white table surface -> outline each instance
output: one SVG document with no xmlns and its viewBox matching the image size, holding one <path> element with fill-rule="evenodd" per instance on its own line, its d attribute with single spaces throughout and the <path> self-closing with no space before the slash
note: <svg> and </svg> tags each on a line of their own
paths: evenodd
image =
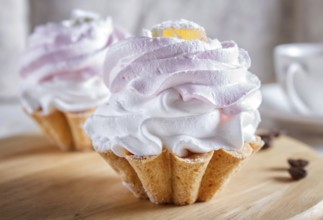
<svg viewBox="0 0 323 220">
<path fill-rule="evenodd" d="M 27 115 L 23 111 L 21 107 L 17 101 L 13 101 L 7 102 L 0 100 L 0 139 L 26 133 L 41 133 L 40 130 L 34 121 Z M 320 154 L 323 155 L 323 134 L 304 133 L 291 128 L 287 130 L 285 125 L 285 129 L 288 135 L 297 139 L 305 143 L 310 146 Z M 280 129 L 279 125 L 269 118 L 263 118 L 259 128 L 266 129 Z"/>
</svg>

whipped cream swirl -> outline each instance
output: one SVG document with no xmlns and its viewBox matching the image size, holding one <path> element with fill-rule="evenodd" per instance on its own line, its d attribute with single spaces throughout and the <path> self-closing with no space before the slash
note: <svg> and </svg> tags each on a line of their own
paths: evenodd
<svg viewBox="0 0 323 220">
<path fill-rule="evenodd" d="M 206 42 L 195 40 L 188 41 L 172 38 L 152 38 L 144 36 L 126 39 L 112 46 L 107 53 L 104 70 L 104 81 L 112 93 L 109 105 L 102 106 L 86 121 L 85 128 L 92 140 L 97 151 L 102 152 L 111 150 L 116 154 L 123 157 L 126 150 L 137 156 L 152 155 L 159 155 L 164 147 L 179 156 L 184 157 L 190 151 L 196 153 L 203 153 L 219 149 L 232 150 L 237 150 L 241 148 L 245 141 L 251 141 L 255 138 L 254 133 L 260 121 L 258 109 L 261 101 L 260 82 L 256 76 L 248 71 L 251 62 L 248 53 L 232 41 L 219 42 L 217 39 Z"/>
<path fill-rule="evenodd" d="M 21 64 L 21 74 L 24 79 L 21 92 L 21 98 L 24 108 L 31 113 L 37 110 L 41 109 L 44 114 L 48 114 L 55 108 L 65 111 L 82 111 L 104 103 L 108 100 L 109 92 L 100 78 L 105 55 L 107 50 L 110 45 L 118 41 L 127 37 L 126 33 L 120 29 L 114 26 L 110 17 L 102 19 L 94 13 L 75 10 L 72 15 L 72 19 L 64 21 L 60 23 L 50 23 L 37 27 L 28 39 L 28 43 L 27 48 L 22 55 Z"/>
</svg>

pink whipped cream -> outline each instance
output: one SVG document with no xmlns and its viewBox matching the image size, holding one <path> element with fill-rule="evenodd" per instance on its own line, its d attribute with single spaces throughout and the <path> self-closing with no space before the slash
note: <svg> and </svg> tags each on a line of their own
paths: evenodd
<svg viewBox="0 0 323 220">
<path fill-rule="evenodd" d="M 109 91 L 104 85 L 101 79 L 102 67 L 107 50 L 110 45 L 122 39 L 126 38 L 127 34 L 119 28 L 114 26 L 110 17 L 102 19 L 94 13 L 77 10 L 73 12 L 71 20 L 67 20 L 60 23 L 50 23 L 37 27 L 28 39 L 28 43 L 27 48 L 22 55 L 21 64 L 21 74 L 24 79 L 21 95 L 23 105 L 27 111 L 32 112 L 41 108 L 44 114 L 49 113 L 55 108 L 65 111 L 81 111 L 107 102 L 109 95 Z"/>
<path fill-rule="evenodd" d="M 237 150 L 241 148 L 245 141 L 251 141 L 255 138 L 254 134 L 260 120 L 258 109 L 261 102 L 260 87 L 260 81 L 256 76 L 248 71 L 251 62 L 248 53 L 232 41 L 221 42 L 215 39 L 207 42 L 196 40 L 187 41 L 173 38 L 152 38 L 144 36 L 130 38 L 113 45 L 107 53 L 104 70 L 104 81 L 112 93 L 109 105 L 102 106 L 89 118 L 85 125 L 86 131 L 92 139 L 95 149 L 100 152 L 111 150 L 119 156 L 124 156 L 125 150 L 139 156 L 148 155 L 159 155 L 164 146 L 179 156 L 185 156 L 188 152 L 203 153 L 218 149 Z"/>
</svg>

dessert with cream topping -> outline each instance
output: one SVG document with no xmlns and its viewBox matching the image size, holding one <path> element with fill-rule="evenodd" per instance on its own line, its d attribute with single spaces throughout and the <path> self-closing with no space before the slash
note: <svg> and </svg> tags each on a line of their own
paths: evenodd
<svg viewBox="0 0 323 220">
<path fill-rule="evenodd" d="M 251 62 L 248 53 L 232 41 L 221 42 L 216 39 L 207 38 L 204 28 L 192 22 L 181 20 L 164 22 L 145 32 L 145 36 L 128 38 L 111 46 L 106 57 L 103 78 L 111 93 L 109 104 L 99 107 L 85 123 L 85 128 L 93 143 L 94 148 L 120 175 L 123 182 L 138 198 L 149 198 L 152 203 L 174 203 L 178 205 L 192 204 L 197 201 L 206 201 L 212 198 L 222 187 L 245 159 L 249 157 L 262 146 L 262 140 L 254 134 L 260 120 L 258 109 L 261 102 L 260 81 L 256 76 L 248 71 Z"/>
<path fill-rule="evenodd" d="M 21 74 L 24 79 L 20 95 L 22 104 L 25 111 L 33 117 L 39 124 L 43 128 L 44 132 L 54 144 L 65 150 L 88 150 L 92 149 L 91 142 L 82 127 L 85 120 L 94 110 L 98 106 L 107 103 L 110 94 L 102 80 L 102 67 L 107 49 L 112 44 L 126 37 L 126 33 L 122 30 L 114 26 L 110 17 L 103 19 L 96 14 L 78 10 L 72 12 L 72 19 L 56 23 L 50 23 L 37 27 L 28 39 L 28 44 L 26 49 L 22 55 L 21 64 Z"/>
</svg>

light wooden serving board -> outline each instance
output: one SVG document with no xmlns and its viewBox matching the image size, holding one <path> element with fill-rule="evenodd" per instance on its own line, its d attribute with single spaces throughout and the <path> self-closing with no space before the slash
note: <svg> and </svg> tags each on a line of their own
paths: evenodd
<svg viewBox="0 0 323 220">
<path fill-rule="evenodd" d="M 61 152 L 50 146 L 43 137 L 35 135 L 21 136 L 0 140 L 0 219 L 151 219 L 236 219 L 318 219 L 323 217 L 323 159 L 307 146 L 297 141 L 287 137 L 282 137 L 276 140 L 272 148 L 258 153 L 248 161 L 239 173 L 233 177 L 225 189 L 209 202 L 180 207 L 169 205 L 155 205 L 145 200 L 139 200 L 133 197 L 122 184 L 111 168 L 95 152 L 85 153 L 67 153 Z M 307 178 L 297 181 L 291 181 L 287 170 L 287 158 L 304 158 L 310 161 Z"/>
</svg>

